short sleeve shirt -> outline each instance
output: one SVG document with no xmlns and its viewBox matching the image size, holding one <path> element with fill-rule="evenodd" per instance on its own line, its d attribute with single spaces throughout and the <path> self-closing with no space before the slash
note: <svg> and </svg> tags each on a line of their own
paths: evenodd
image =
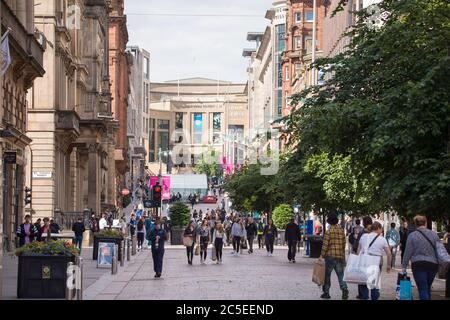
<svg viewBox="0 0 450 320">
<path fill-rule="evenodd" d="M 369 255 L 383 256 L 386 247 L 389 248 L 389 247 L 388 243 L 384 237 L 380 235 L 371 246 L 366 253 L 371 254 Z M 370 245 L 377 235 L 376 233 L 366 233 L 364 234 L 363 234 L 360 240 L 361 252 L 365 252 L 363 251 Z"/>
</svg>

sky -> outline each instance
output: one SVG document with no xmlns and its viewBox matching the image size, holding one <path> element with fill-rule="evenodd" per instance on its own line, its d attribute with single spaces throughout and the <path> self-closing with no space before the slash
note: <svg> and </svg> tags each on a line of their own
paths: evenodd
<svg viewBox="0 0 450 320">
<path fill-rule="evenodd" d="M 128 45 L 136 45 L 151 52 L 151 81 L 156 82 L 195 77 L 203 77 L 241 83 L 246 83 L 249 60 L 241 55 L 244 48 L 253 48 L 254 44 L 246 40 L 247 32 L 264 32 L 269 21 L 265 17 L 265 13 L 271 6 L 273 0 L 125 0 L 125 7 L 129 36 Z M 246 15 L 243 17 L 225 17 L 216 15 Z M 174 16 L 179 15 L 202 15 L 200 16 Z"/>
</svg>

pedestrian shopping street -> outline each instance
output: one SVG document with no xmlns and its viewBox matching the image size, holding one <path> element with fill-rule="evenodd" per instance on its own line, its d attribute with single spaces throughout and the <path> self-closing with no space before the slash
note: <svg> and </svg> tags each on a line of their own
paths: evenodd
<svg viewBox="0 0 450 320">
<path fill-rule="evenodd" d="M 153 263 L 150 249 L 138 253 L 123 267 L 119 267 L 118 275 L 112 275 L 108 269 L 97 269 L 93 261 L 86 258 L 84 266 L 84 285 L 83 300 L 228 300 L 318 300 L 322 291 L 311 281 L 313 265 L 316 259 L 305 258 L 302 253 L 298 254 L 296 264 L 289 263 L 286 258 L 287 248 L 276 247 L 273 257 L 267 257 L 265 249 L 261 250 L 256 249 L 252 256 L 246 252 L 238 256 L 232 256 L 230 246 L 224 250 L 223 265 L 217 265 L 208 257 L 207 265 L 200 265 L 199 256 L 194 256 L 194 266 L 188 266 L 184 247 L 178 246 L 167 246 L 165 252 L 163 274 L 161 279 L 154 279 Z M 395 300 L 395 285 L 398 269 L 389 275 L 384 272 L 382 277 L 381 300 Z M 5 289 L 10 292 L 4 292 L 4 298 L 15 299 L 15 276 L 16 268 L 6 268 L 9 273 L 7 278 L 8 284 Z M 440 300 L 444 299 L 445 281 L 436 279 L 433 285 L 433 299 Z M 341 295 L 336 276 L 333 272 L 331 280 L 331 286 L 330 295 L 333 300 L 341 300 Z M 350 299 L 354 300 L 357 294 L 357 286 L 349 284 Z M 87 257 L 91 252 L 88 248 L 83 255 Z M 415 290 L 415 300 L 419 296 Z"/>
</svg>

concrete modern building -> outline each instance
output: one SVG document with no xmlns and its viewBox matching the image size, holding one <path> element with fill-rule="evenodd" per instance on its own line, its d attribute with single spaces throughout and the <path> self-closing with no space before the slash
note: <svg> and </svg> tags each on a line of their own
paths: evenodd
<svg viewBox="0 0 450 320">
<path fill-rule="evenodd" d="M 173 166 L 182 168 L 179 173 L 189 172 L 199 157 L 205 152 L 211 149 L 215 150 L 222 156 L 228 158 L 228 163 L 243 163 L 245 155 L 245 138 L 249 129 L 249 120 L 246 85 L 217 80 L 201 78 L 192 78 L 150 84 L 150 162 L 149 167 L 152 172 L 159 173 L 161 160 L 162 174 Z M 168 156 L 171 151 L 172 157 Z"/>
<path fill-rule="evenodd" d="M 32 86 L 34 79 L 44 75 L 43 61 L 44 47 L 40 33 L 35 32 L 34 19 L 34 0 L 0 0 L 1 38 L 10 29 L 7 39 L 9 43 L 9 55 L 11 63 L 4 74 L 0 71 L 0 187 L 1 200 L 0 205 L 0 296 L 2 291 L 2 259 L 4 250 L 11 251 L 15 246 L 15 233 L 18 226 L 23 220 L 25 212 L 24 207 L 24 191 L 26 184 L 26 176 L 29 163 L 26 156 L 30 149 L 31 138 L 27 134 L 27 106 L 30 102 L 27 98 L 27 93 Z M 7 53 L 2 51 L 0 58 L 5 65 L 7 60 Z"/>
<path fill-rule="evenodd" d="M 126 51 L 128 39 L 127 19 L 124 13 L 124 0 L 113 0 L 111 3 L 112 10 L 109 14 L 109 70 L 111 78 L 112 112 L 114 118 L 118 123 L 118 129 L 115 140 L 115 166 L 116 170 L 115 183 L 115 198 L 113 203 L 118 204 L 121 208 L 121 190 L 127 186 L 125 176 L 129 169 L 127 128 L 128 98 L 130 91 L 130 81 L 129 77 L 130 71 L 130 60 Z"/>
<path fill-rule="evenodd" d="M 143 179 L 149 173 L 146 168 L 150 159 L 150 154 L 149 133 L 150 123 L 149 112 L 150 102 L 149 98 L 150 94 L 150 53 L 136 46 L 129 46 L 127 49 L 131 65 L 130 86 L 130 93 L 128 98 L 129 102 L 127 126 L 129 147 L 129 163 L 130 170 L 127 175 L 127 184 L 133 191 L 138 179 Z"/>
<path fill-rule="evenodd" d="M 268 26 L 264 33 L 248 33 L 247 40 L 255 43 L 255 49 L 245 49 L 243 53 L 243 57 L 249 57 L 248 80 L 247 86 L 249 115 L 249 124 L 251 133 L 250 139 L 255 138 L 258 131 L 264 131 L 268 130 L 275 117 L 275 109 L 273 105 L 274 88 L 272 42 L 272 28 Z"/>
<path fill-rule="evenodd" d="M 272 50 L 274 86 L 273 102 L 274 112 L 274 120 L 277 120 L 283 116 L 283 102 L 284 98 L 283 93 L 283 66 L 282 59 L 283 53 L 286 49 L 286 13 L 288 8 L 286 0 L 282 0 L 280 1 L 275 1 L 271 10 L 267 10 L 266 16 L 271 22 L 270 24 L 272 36 Z"/>
</svg>

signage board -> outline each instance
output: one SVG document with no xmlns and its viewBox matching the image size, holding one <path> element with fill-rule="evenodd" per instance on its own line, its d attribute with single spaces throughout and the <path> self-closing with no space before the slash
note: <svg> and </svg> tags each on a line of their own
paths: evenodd
<svg viewBox="0 0 450 320">
<path fill-rule="evenodd" d="M 47 172 L 41 171 L 43 172 L 33 172 L 33 179 L 51 179 L 53 176 L 53 172 Z"/>
<path fill-rule="evenodd" d="M 110 243 L 100 242 L 98 245 L 98 252 L 97 267 L 111 267 L 113 262 L 114 248 L 114 243 Z"/>
</svg>

